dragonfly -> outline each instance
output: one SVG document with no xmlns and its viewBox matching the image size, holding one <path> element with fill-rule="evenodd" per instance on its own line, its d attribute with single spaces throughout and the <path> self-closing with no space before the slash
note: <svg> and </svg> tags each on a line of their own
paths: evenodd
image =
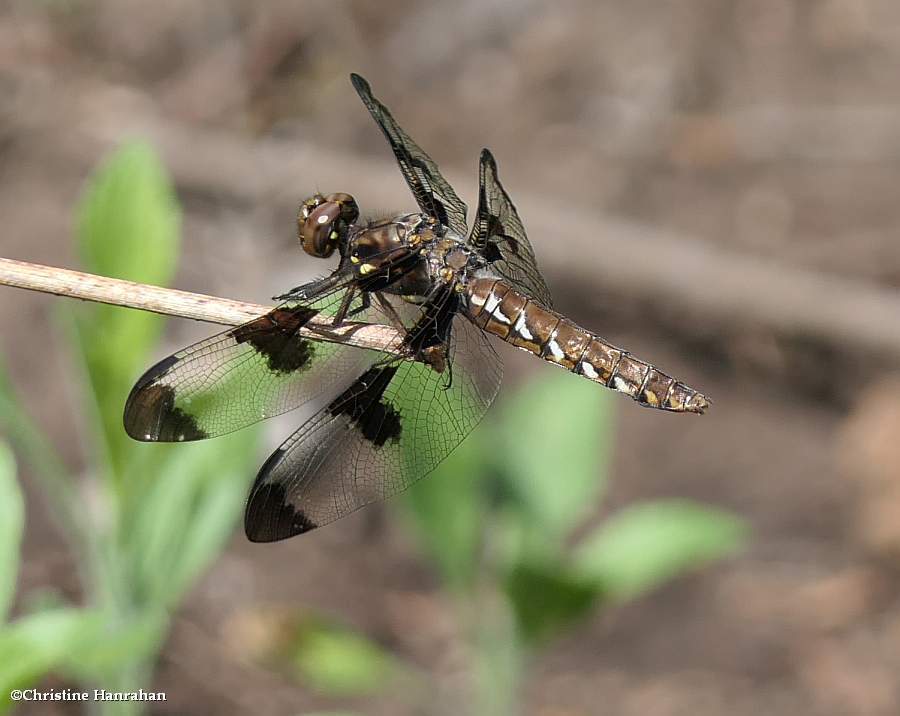
<svg viewBox="0 0 900 716">
<path fill-rule="evenodd" d="M 467 208 L 431 159 L 402 128 L 360 75 L 351 74 L 352 85 L 386 139 L 419 210 L 390 217 L 362 218 L 356 201 L 349 193 L 314 194 L 299 206 L 296 231 L 302 249 L 313 258 L 328 259 L 337 254 L 338 266 L 330 273 L 275 297 L 277 306 L 256 319 L 196 343 L 158 362 L 137 380 L 126 401 L 123 424 L 130 437 L 141 441 L 178 442 L 214 438 L 308 404 L 315 410 L 262 464 L 246 502 L 244 525 L 249 541 L 272 542 L 307 532 L 404 490 L 434 469 L 475 428 L 498 393 L 503 365 L 488 336 L 499 339 L 557 366 L 623 394 L 648 407 L 669 412 L 702 414 L 709 405 L 708 397 L 554 311 L 550 292 L 516 209 L 498 176 L 497 163 L 488 148 L 480 154 L 478 202 L 471 230 L 467 223 Z M 313 338 L 301 330 L 315 318 L 339 327 L 349 320 L 391 326 L 388 338 L 369 349 Z"/>
</svg>

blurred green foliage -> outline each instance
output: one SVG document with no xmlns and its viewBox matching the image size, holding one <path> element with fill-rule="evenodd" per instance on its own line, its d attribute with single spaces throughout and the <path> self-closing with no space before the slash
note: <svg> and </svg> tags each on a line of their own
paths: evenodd
<svg viewBox="0 0 900 716">
<path fill-rule="evenodd" d="M 653 501 L 631 506 L 583 534 L 585 518 L 596 508 L 604 490 L 614 428 L 611 403 L 616 398 L 572 374 L 548 370 L 540 379 L 524 387 L 497 409 L 428 479 L 413 487 L 405 496 L 406 511 L 421 543 L 464 608 L 460 609 L 476 653 L 480 699 L 476 714 L 516 714 L 516 690 L 529 653 L 598 607 L 635 598 L 676 575 L 737 551 L 744 539 L 745 525 L 730 513 L 682 500 Z"/>
<path fill-rule="evenodd" d="M 13 454 L 5 444 L 0 443 L 0 619 L 6 619 L 14 597 L 19 561 L 19 552 L 24 521 L 24 507 L 22 495 L 16 479 L 16 467 Z"/>
<path fill-rule="evenodd" d="M 9 708 L 9 690 L 33 685 L 50 671 L 94 687 L 124 691 L 150 688 L 151 672 L 169 626 L 170 612 L 223 547 L 238 519 L 257 455 L 257 432 L 249 429 L 224 440 L 175 446 L 137 444 L 122 429 L 122 407 L 133 382 L 154 360 L 165 319 L 149 313 L 93 304 L 61 307 L 60 323 L 67 338 L 74 372 L 82 376 L 84 414 L 78 420 L 89 460 L 85 475 L 72 475 L 34 424 L 0 369 L 0 424 L 38 480 L 45 498 L 66 530 L 77 558 L 86 606 L 46 605 L 0 627 L 0 709 Z M 179 251 L 179 211 L 170 183 L 154 152 L 144 144 L 133 144 L 120 149 L 100 168 L 88 187 L 78 210 L 78 246 L 84 268 L 90 272 L 165 286 L 175 273 Z M 22 531 L 22 504 L 9 453 L 3 450 L 0 461 L 0 607 L 9 603 L 18 567 L 18 547 Z M 137 713 L 144 707 L 138 702 L 99 702 L 91 705 L 101 713 Z"/>
<path fill-rule="evenodd" d="M 298 631 L 292 640 L 289 658 L 305 682 L 320 692 L 334 696 L 356 696 L 378 691 L 388 686 L 399 673 L 399 666 L 390 654 L 359 633 L 330 623 L 306 622 Z"/>
<path fill-rule="evenodd" d="M 481 426 L 425 480 L 415 485 L 398 500 L 417 538 L 459 606 L 457 612 L 472 655 L 472 687 L 477 699 L 468 712 L 484 715 L 519 713 L 518 692 L 530 656 L 551 639 L 598 609 L 636 598 L 674 577 L 737 551 L 746 535 L 743 523 L 728 512 L 684 500 L 659 500 L 632 505 L 593 526 L 587 521 L 603 497 L 614 430 L 612 409 L 617 398 L 576 377 L 559 371 L 547 371 L 492 411 Z M 333 625 L 321 624 L 313 639 L 307 631 L 294 637 L 292 659 L 305 683 L 332 696 L 357 695 L 395 689 L 396 680 L 372 675 L 411 675 L 414 668 L 395 657 L 392 667 L 383 649 Z M 407 699 L 415 704 L 417 691 L 426 710 L 430 692 L 407 678 Z"/>
</svg>

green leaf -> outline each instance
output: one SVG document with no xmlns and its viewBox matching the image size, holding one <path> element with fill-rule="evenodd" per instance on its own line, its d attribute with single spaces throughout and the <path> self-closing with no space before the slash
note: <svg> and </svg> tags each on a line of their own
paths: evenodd
<svg viewBox="0 0 900 716">
<path fill-rule="evenodd" d="M 500 425 L 502 442 L 498 453 L 511 486 L 522 502 L 525 523 L 546 542 L 561 540 L 595 505 L 603 488 L 613 426 L 607 397 L 598 387 L 567 373 L 548 371 L 546 377 L 525 386 L 503 408 Z"/>
<path fill-rule="evenodd" d="M 163 613 L 158 613 L 153 617 L 146 613 L 119 629 L 110 626 L 112 621 L 104 611 L 66 607 L 30 614 L 0 629 L 0 710 L 8 703 L 11 689 L 32 686 L 50 672 L 62 673 L 87 681 L 98 682 L 117 672 L 123 663 L 152 654 L 158 649 L 167 620 Z"/>
<path fill-rule="evenodd" d="M 178 258 L 180 214 L 171 185 L 154 151 L 142 142 L 122 147 L 106 161 L 91 180 L 79 207 L 78 244 L 85 268 L 95 273 L 151 284 L 166 285 L 174 274 Z M 134 381 L 147 366 L 148 357 L 162 330 L 164 319 L 158 315 L 111 306 L 76 306 L 76 344 L 96 402 L 97 416 L 103 429 L 104 443 L 97 448 L 112 461 L 113 467 L 122 468 L 128 441 L 121 424 L 124 401 Z"/>
<path fill-rule="evenodd" d="M 80 254 L 87 269 L 103 275 L 120 277 L 144 283 L 165 284 L 172 278 L 177 264 L 180 213 L 170 181 L 154 150 L 142 141 L 122 146 L 108 158 L 92 178 L 79 207 L 78 234 Z"/>
<path fill-rule="evenodd" d="M 71 608 L 32 614 L 4 627 L 0 632 L 0 707 L 9 703 L 10 691 L 15 688 L 22 688 L 35 683 L 46 674 L 54 669 L 70 655 L 77 652 L 78 647 L 103 627 L 103 618 L 96 612 Z"/>
<path fill-rule="evenodd" d="M 525 642 L 531 644 L 545 640 L 577 621 L 590 611 L 601 596 L 601 590 L 598 584 L 560 565 L 518 563 L 507 576 L 504 587 L 513 607 L 519 632 Z"/>
<path fill-rule="evenodd" d="M 20 547 L 24 523 L 24 506 L 22 494 L 17 480 L 14 456 L 5 443 L 0 442 L 0 624 L 4 621 L 14 598 L 20 558 Z"/>
<path fill-rule="evenodd" d="M 111 618 L 97 619 L 92 629 L 86 629 L 80 641 L 60 662 L 59 670 L 69 677 L 98 684 L 111 683 L 126 670 L 124 665 L 143 662 L 151 662 L 160 648 L 169 624 L 169 617 L 163 610 L 156 611 L 146 608 L 116 627 L 111 627 Z"/>
<path fill-rule="evenodd" d="M 123 516 L 123 542 L 126 546 L 129 562 L 134 572 L 133 585 L 136 596 L 156 604 L 174 604 L 215 557 L 233 532 L 241 512 L 258 452 L 258 430 L 248 429 L 218 440 L 175 446 L 142 492 L 129 502 L 135 507 Z"/>
<path fill-rule="evenodd" d="M 122 503 L 120 514 L 120 536 L 125 566 L 131 571 L 130 590 L 135 600 L 141 602 L 161 603 L 167 601 L 174 569 L 179 559 L 185 535 L 189 528 L 193 501 L 196 497 L 198 472 L 208 459 L 210 445 L 202 443 L 194 443 L 164 448 L 167 459 L 161 463 L 157 474 L 142 476 L 129 469 L 129 480 L 122 483 L 122 490 L 130 497 Z"/>
<path fill-rule="evenodd" d="M 178 601 L 195 581 L 221 553 L 225 545 L 234 532 L 240 519 L 253 472 L 248 470 L 232 471 L 232 475 L 223 475 L 223 485 L 213 489 L 206 488 L 195 503 L 189 528 L 185 531 L 181 550 L 173 570 L 170 588 L 170 602 Z M 235 480 L 235 475 L 241 479 Z"/>
<path fill-rule="evenodd" d="M 485 468 L 482 458 L 487 445 L 476 432 L 462 443 L 430 476 L 416 484 L 403 494 L 401 501 L 422 545 L 438 568 L 447 584 L 454 589 L 464 589 L 472 584 L 476 576 L 477 558 L 482 538 L 485 510 L 483 488 Z"/>
<path fill-rule="evenodd" d="M 612 598 L 619 600 L 629 599 L 649 590 L 682 572 L 734 553 L 742 546 L 746 531 L 744 523 L 732 514 L 703 505 L 681 500 L 663 500 L 636 505 L 619 512 L 585 540 L 578 548 L 575 555 L 575 566 L 583 578 L 592 580 Z"/>
<path fill-rule="evenodd" d="M 492 585 L 490 589 L 482 589 L 477 598 L 461 604 L 466 623 L 465 630 L 468 635 L 472 677 L 471 689 L 472 693 L 470 714 L 513 714 L 522 712 L 520 698 L 526 661 L 523 638 L 511 604 L 496 588 L 503 585 Z"/>
<path fill-rule="evenodd" d="M 361 635 L 343 628 L 324 624 L 306 625 L 301 632 L 293 657 L 293 663 L 311 687 L 321 692 L 336 696 L 363 695 L 383 690 L 389 686 L 389 679 L 397 673 L 398 666 L 393 658 L 381 648 Z"/>
</svg>

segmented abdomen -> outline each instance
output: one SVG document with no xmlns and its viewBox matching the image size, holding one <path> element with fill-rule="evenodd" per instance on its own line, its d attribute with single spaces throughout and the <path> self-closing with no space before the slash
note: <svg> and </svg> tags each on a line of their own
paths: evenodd
<svg viewBox="0 0 900 716">
<path fill-rule="evenodd" d="M 705 396 L 648 364 L 613 346 L 598 336 L 578 326 L 559 314 L 545 308 L 508 286 L 503 280 L 492 278 L 478 278 L 470 281 L 467 286 L 467 316 L 479 327 L 528 352 L 631 397 L 646 406 L 677 412 L 703 413 L 710 403 Z"/>
</svg>

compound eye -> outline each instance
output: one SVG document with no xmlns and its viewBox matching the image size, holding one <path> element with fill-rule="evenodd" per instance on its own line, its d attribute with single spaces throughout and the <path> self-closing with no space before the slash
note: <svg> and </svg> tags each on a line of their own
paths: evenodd
<svg viewBox="0 0 900 716">
<path fill-rule="evenodd" d="M 351 195 L 344 193 L 332 193 L 325 197 L 325 201 L 339 204 L 341 208 L 341 219 L 348 225 L 353 223 L 359 218 L 359 211 L 358 206 L 355 200 Z"/>
<path fill-rule="evenodd" d="M 299 209 L 298 214 L 298 223 L 302 224 L 302 223 L 309 215 L 312 210 L 323 203 L 326 199 L 320 194 L 316 194 L 304 200 Z"/>
<path fill-rule="evenodd" d="M 336 224 L 341 217 L 342 209 L 341 205 L 335 202 L 328 201 L 310 209 L 304 218 L 302 208 L 298 220 L 298 234 L 303 250 L 314 257 L 327 258 L 332 254 L 337 246 L 339 236 Z"/>
</svg>

